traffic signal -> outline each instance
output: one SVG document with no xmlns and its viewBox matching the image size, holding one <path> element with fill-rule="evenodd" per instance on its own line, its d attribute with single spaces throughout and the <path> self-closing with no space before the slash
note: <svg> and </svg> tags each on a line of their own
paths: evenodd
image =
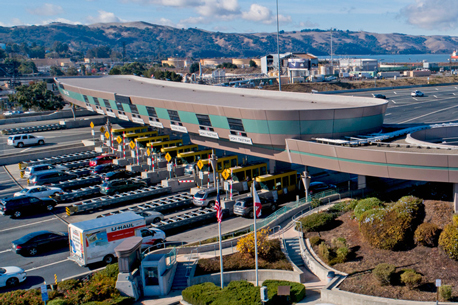
<svg viewBox="0 0 458 305">
<path fill-rule="evenodd" d="M 263 302 L 267 302 L 269 300 L 268 297 L 268 291 L 266 286 L 262 286 L 260 290 L 261 297 L 261 301 Z"/>
</svg>

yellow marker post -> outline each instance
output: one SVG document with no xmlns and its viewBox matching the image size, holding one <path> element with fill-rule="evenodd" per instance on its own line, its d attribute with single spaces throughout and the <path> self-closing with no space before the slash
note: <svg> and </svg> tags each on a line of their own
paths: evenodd
<svg viewBox="0 0 458 305">
<path fill-rule="evenodd" d="M 105 133 L 105 137 L 108 139 L 110 139 L 110 134 L 107 130 Z"/>
<path fill-rule="evenodd" d="M 93 122 L 91 122 L 90 125 L 91 128 L 95 128 L 93 127 L 95 126 Z"/>
<path fill-rule="evenodd" d="M 118 136 L 116 139 L 116 141 L 119 143 L 117 144 L 121 144 L 122 140 L 121 136 Z"/>
<path fill-rule="evenodd" d="M 227 169 L 223 171 L 222 175 L 225 180 L 227 180 L 229 178 L 230 174 Z"/>
<path fill-rule="evenodd" d="M 198 165 L 199 169 L 203 169 L 202 168 L 204 165 L 202 161 L 200 159 L 197 163 L 197 167 Z"/>
<path fill-rule="evenodd" d="M 165 156 L 165 159 L 169 162 L 170 162 L 172 158 L 170 154 L 168 152 Z"/>
<path fill-rule="evenodd" d="M 132 149 L 133 149 L 137 146 L 136 145 L 132 140 L 129 145 L 131 148 Z"/>
<path fill-rule="evenodd" d="M 104 126 L 100 127 L 100 132 L 103 133 L 105 132 L 105 128 L 103 127 Z"/>
<path fill-rule="evenodd" d="M 151 150 L 148 148 L 146 151 L 147 155 L 150 156 L 151 154 Z"/>
</svg>

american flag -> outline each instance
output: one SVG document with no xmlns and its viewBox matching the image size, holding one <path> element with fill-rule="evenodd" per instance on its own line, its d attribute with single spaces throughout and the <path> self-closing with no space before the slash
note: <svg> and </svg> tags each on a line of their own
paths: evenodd
<svg viewBox="0 0 458 305">
<path fill-rule="evenodd" d="M 256 190 L 255 181 L 254 179 L 253 181 L 253 196 L 254 208 L 256 213 L 256 217 L 259 218 L 261 215 L 262 205 L 260 199 Z"/>
<path fill-rule="evenodd" d="M 222 219 L 222 211 L 220 199 L 219 190 L 217 191 L 217 195 L 216 202 L 214 208 L 215 208 L 217 213 L 216 214 L 218 223 L 221 223 Z"/>
</svg>

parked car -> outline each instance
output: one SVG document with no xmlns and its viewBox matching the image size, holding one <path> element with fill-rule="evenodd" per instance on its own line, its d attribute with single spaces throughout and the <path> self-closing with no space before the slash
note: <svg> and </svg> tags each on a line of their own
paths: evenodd
<svg viewBox="0 0 458 305">
<path fill-rule="evenodd" d="M 4 215 L 8 215 L 14 218 L 18 218 L 25 214 L 29 214 L 36 213 L 42 211 L 52 211 L 57 204 L 56 200 L 49 198 L 39 198 L 31 196 L 21 196 L 17 197 L 5 198 L 0 201 L 0 214 Z"/>
<path fill-rule="evenodd" d="M 124 180 L 120 179 L 118 180 L 114 180 L 105 182 L 101 185 L 100 189 L 102 194 L 108 195 L 125 192 L 145 187 L 147 186 L 146 182 L 142 181 L 128 180 Z"/>
<path fill-rule="evenodd" d="M 37 255 L 39 253 L 48 252 L 49 250 L 60 249 L 58 248 L 68 247 L 69 243 L 68 234 L 67 232 L 57 232 L 42 230 L 44 231 L 39 231 L 28 234 L 16 240 L 12 241 L 12 248 L 17 254 L 33 256 Z"/>
<path fill-rule="evenodd" d="M 98 165 L 94 167 L 91 171 L 91 174 L 99 174 L 111 172 L 115 170 L 120 168 L 119 166 L 111 163 L 106 163 L 104 164 Z"/>
<path fill-rule="evenodd" d="M 210 207 L 214 206 L 216 201 L 217 191 L 216 187 L 212 187 L 207 189 L 201 190 L 196 193 L 195 194 L 193 198 L 193 204 L 200 207 Z M 220 188 L 220 197 L 224 189 Z"/>
<path fill-rule="evenodd" d="M 104 180 L 107 181 L 111 181 L 117 179 L 121 179 L 130 178 L 138 175 L 137 174 L 137 173 L 125 170 L 119 170 L 115 171 L 109 172 L 104 175 Z"/>
<path fill-rule="evenodd" d="M 411 92 L 411 96 L 414 97 L 424 97 L 424 93 L 418 90 L 414 90 L 416 91 Z"/>
<path fill-rule="evenodd" d="M 331 184 L 327 184 L 323 182 L 314 181 L 316 182 L 311 182 L 308 189 L 310 195 L 311 195 L 328 190 L 329 189 L 334 189 L 334 191 L 337 187 L 335 185 Z"/>
<path fill-rule="evenodd" d="M 27 145 L 44 145 L 45 143 L 44 137 L 40 136 L 36 136 L 29 134 L 19 134 L 17 135 L 13 135 L 8 137 L 7 143 L 8 145 L 21 148 Z"/>
<path fill-rule="evenodd" d="M 66 167 L 61 165 L 41 164 L 39 165 L 35 165 L 26 167 L 24 171 L 24 177 L 27 178 L 28 178 L 32 175 L 46 171 L 54 170 L 61 171 L 66 171 L 70 169 Z"/>
<path fill-rule="evenodd" d="M 235 203 L 233 209 L 233 213 L 240 216 L 253 218 L 253 197 L 249 196 L 241 199 L 238 199 Z M 263 213 L 268 211 L 273 212 L 277 209 L 277 205 L 273 200 L 273 198 L 268 198 L 260 197 L 262 208 L 262 213 Z"/>
<path fill-rule="evenodd" d="M 375 98 L 386 99 L 386 96 L 382 94 L 373 94 L 371 95 Z"/>
<path fill-rule="evenodd" d="M 48 198 L 54 195 L 63 193 L 63 189 L 55 187 L 35 186 L 31 186 L 33 187 L 27 187 L 18 192 L 14 193 L 14 197 L 22 196 L 26 195 L 39 198 Z"/>
<path fill-rule="evenodd" d="M 27 277 L 26 274 L 25 270 L 19 267 L 13 266 L 9 266 L 5 267 L 0 267 L 0 286 L 5 286 L 10 287 L 15 286 L 25 281 Z"/>
<path fill-rule="evenodd" d="M 89 165 L 90 166 L 95 166 L 108 163 L 112 163 L 114 159 L 118 158 L 115 155 L 105 154 L 96 157 L 90 160 Z"/>
<path fill-rule="evenodd" d="M 63 181 L 74 179 L 78 177 L 78 175 L 64 172 L 62 172 L 55 170 L 51 170 L 53 171 L 48 171 L 41 173 L 37 173 L 36 175 L 32 175 L 29 179 L 30 183 L 34 185 L 44 185 L 51 184 Z"/>
</svg>

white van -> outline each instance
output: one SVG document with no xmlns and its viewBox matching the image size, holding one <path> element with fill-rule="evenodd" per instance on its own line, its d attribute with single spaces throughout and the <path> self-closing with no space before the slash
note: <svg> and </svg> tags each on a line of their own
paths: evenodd
<svg viewBox="0 0 458 305">
<path fill-rule="evenodd" d="M 26 167 L 24 171 L 24 176 L 25 178 L 29 178 L 33 175 L 38 173 L 42 173 L 46 171 L 53 170 L 62 171 L 66 171 L 70 169 L 66 167 L 61 165 L 41 164 L 39 165 L 35 165 Z"/>
</svg>

